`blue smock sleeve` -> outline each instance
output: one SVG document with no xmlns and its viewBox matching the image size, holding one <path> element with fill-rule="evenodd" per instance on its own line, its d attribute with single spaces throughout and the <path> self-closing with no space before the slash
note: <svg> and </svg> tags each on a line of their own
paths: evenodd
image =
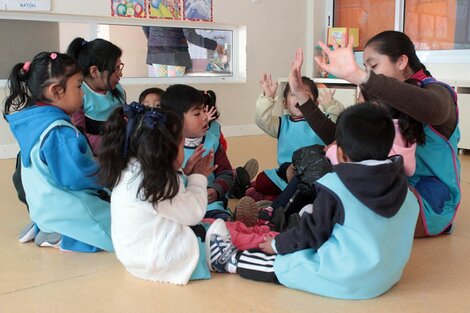
<svg viewBox="0 0 470 313">
<path fill-rule="evenodd" d="M 58 186 L 72 190 L 95 189 L 102 189 L 97 183 L 96 173 L 98 166 L 89 150 L 89 146 L 85 138 L 81 133 L 70 127 L 60 126 L 51 130 L 44 140 L 40 150 L 40 159 L 48 165 L 52 177 Z"/>
</svg>

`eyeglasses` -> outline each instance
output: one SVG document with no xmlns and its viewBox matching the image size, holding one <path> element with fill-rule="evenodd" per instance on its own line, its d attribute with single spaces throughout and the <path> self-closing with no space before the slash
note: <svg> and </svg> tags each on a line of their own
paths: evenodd
<svg viewBox="0 0 470 313">
<path fill-rule="evenodd" d="M 113 73 L 117 74 L 121 74 L 124 67 L 124 63 L 121 63 L 119 66 L 114 69 Z"/>
</svg>

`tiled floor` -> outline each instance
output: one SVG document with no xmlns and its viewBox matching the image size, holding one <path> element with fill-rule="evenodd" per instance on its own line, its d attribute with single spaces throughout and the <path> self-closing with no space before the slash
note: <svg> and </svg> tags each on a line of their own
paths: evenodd
<svg viewBox="0 0 470 313">
<path fill-rule="evenodd" d="M 386 294 L 378 298 L 365 301 L 349 301 L 329 299 L 275 285 L 244 280 L 236 275 L 215 274 L 211 280 L 195 282 L 183 287 L 149 282 L 137 279 L 128 274 L 111 253 L 85 254 L 63 253 L 51 248 L 39 248 L 32 244 L 21 244 L 16 239 L 18 233 L 28 220 L 26 209 L 17 200 L 11 181 L 14 160 L 0 160 L 0 194 L 2 199 L 0 210 L 0 312 L 48 312 L 190 312 L 270 312 L 412 312 L 428 313 L 437 312 L 470 312 L 470 214 L 468 210 L 470 204 L 470 156 L 462 156 L 462 181 L 463 199 L 453 235 L 436 238 L 415 240 L 411 259 L 400 282 Z M 229 138 L 229 156 L 234 166 L 241 165 L 252 156 L 258 158 L 262 168 L 272 167 L 274 162 L 275 141 L 265 136 Z"/>
</svg>

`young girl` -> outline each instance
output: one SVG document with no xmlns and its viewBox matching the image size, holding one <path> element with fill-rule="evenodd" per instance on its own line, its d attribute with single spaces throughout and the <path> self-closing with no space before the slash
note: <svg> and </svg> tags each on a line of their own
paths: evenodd
<svg viewBox="0 0 470 313">
<path fill-rule="evenodd" d="M 102 39 L 97 39 L 88 42 L 82 38 L 77 37 L 72 41 L 67 50 L 67 54 L 75 58 L 82 69 L 84 77 L 83 90 L 83 108 L 73 116 L 73 121 L 76 126 L 84 131 L 90 143 L 94 155 L 98 155 L 100 144 L 100 137 L 102 125 L 107 119 L 111 113 L 113 109 L 125 103 L 125 92 L 119 83 L 124 65 L 121 61 L 122 52 L 121 49 L 110 42 Z"/>
<path fill-rule="evenodd" d="M 153 88 L 148 88 L 141 92 L 139 96 L 139 103 L 140 103 L 148 107 L 155 108 L 159 108 L 161 107 L 160 103 L 162 94 L 163 94 L 164 90 L 161 89 L 156 87 L 151 87 Z"/>
<path fill-rule="evenodd" d="M 80 68 L 74 59 L 67 55 L 53 52 L 42 52 L 35 56 L 32 62 L 20 63 L 14 66 L 9 79 L 9 94 L 5 103 L 5 116 L 15 137 L 20 145 L 22 161 L 21 168 L 23 185 L 32 220 L 43 233 L 38 234 L 33 226 L 28 241 L 45 233 L 57 233 L 60 239 L 53 243 L 62 250 L 92 252 L 102 250 L 113 251 L 110 233 L 110 220 L 109 203 L 99 197 L 100 188 L 92 174 L 97 173 L 97 167 L 86 139 L 71 123 L 70 116 L 80 109 L 83 93 L 81 87 L 83 78 Z M 36 239 L 36 244 L 47 245 L 46 241 Z"/>
<path fill-rule="evenodd" d="M 324 143 L 308 125 L 298 108 L 296 96 L 292 93 L 288 83 L 283 91 L 283 100 L 284 108 L 289 112 L 280 117 L 275 114 L 276 95 L 278 84 L 272 81 L 271 75 L 264 74 L 260 82 L 263 93 L 258 99 L 256 105 L 255 123 L 270 136 L 278 139 L 277 152 L 277 157 L 279 168 L 266 170 L 258 175 L 253 187 L 247 190 L 247 195 L 258 200 L 266 199 L 271 200 L 275 199 L 287 185 L 286 170 L 292 161 L 292 153 L 300 147 L 316 144 L 324 145 Z M 302 80 L 304 90 L 316 104 L 318 95 L 318 90 L 314 82 L 307 77 L 303 77 Z"/>
<path fill-rule="evenodd" d="M 130 273 L 142 279 L 179 284 L 185 284 L 191 279 L 209 278 L 210 274 L 206 265 L 204 248 L 205 230 L 203 226 L 198 224 L 206 213 L 207 201 L 207 177 L 216 167 L 212 165 L 214 155 L 212 151 L 204 157 L 199 156 L 187 177 L 187 185 L 185 186 L 179 172 L 184 162 L 184 139 L 182 122 L 176 114 L 158 109 L 150 109 L 140 104 L 132 103 L 114 111 L 105 125 L 102 150 L 98 158 L 101 166 L 99 174 L 104 184 L 113 189 L 111 199 L 112 235 L 117 257 Z"/>
</svg>

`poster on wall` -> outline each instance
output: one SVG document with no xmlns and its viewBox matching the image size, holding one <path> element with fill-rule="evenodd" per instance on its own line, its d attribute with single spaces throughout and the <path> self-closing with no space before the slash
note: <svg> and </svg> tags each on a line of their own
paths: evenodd
<svg viewBox="0 0 470 313">
<path fill-rule="evenodd" d="M 134 17 L 143 18 L 147 17 L 146 4 L 146 0 L 111 0 L 111 12 L 112 16 L 127 17 Z"/>
<path fill-rule="evenodd" d="M 149 16 L 151 18 L 165 19 L 180 20 L 182 16 L 181 9 L 181 0 L 148 0 L 148 4 Z"/>
<path fill-rule="evenodd" d="M 3 2 L 6 10 L 16 10 L 37 11 L 50 11 L 51 9 L 51 0 L 31 0 L 27 1 L 23 0 L 4 0 Z"/>
<path fill-rule="evenodd" d="M 213 22 L 213 5 L 212 0 L 183 0 L 183 5 L 184 19 L 187 20 L 200 21 Z"/>
</svg>

